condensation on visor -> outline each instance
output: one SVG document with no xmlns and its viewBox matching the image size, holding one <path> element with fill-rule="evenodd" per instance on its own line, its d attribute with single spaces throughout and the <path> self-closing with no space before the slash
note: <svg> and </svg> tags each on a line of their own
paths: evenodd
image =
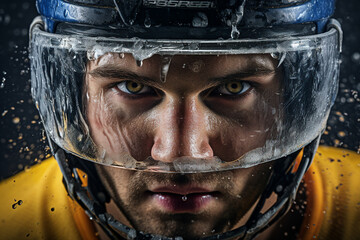
<svg viewBox="0 0 360 240">
<path fill-rule="evenodd" d="M 63 149 L 81 158 L 99 163 L 124 168 L 168 172 L 205 172 L 248 167 L 283 157 L 303 147 L 317 137 L 324 129 L 331 105 L 336 95 L 339 70 L 339 53 L 338 32 L 332 29 L 323 34 L 304 37 L 293 37 L 284 39 L 230 40 L 208 41 L 187 41 L 96 38 L 83 36 L 58 35 L 44 32 L 38 27 L 32 29 L 31 52 L 32 93 L 49 137 Z M 219 68 L 225 59 L 233 59 L 231 63 L 236 63 L 241 71 L 245 63 L 262 56 L 271 56 L 277 60 L 276 68 L 277 76 L 272 85 L 263 83 L 257 84 L 251 92 L 253 98 L 252 105 L 246 109 L 244 100 L 227 101 L 225 105 L 220 101 L 204 100 L 203 116 L 209 130 L 206 146 L 213 149 L 205 154 L 196 154 L 197 150 L 191 150 L 191 146 L 199 145 L 199 149 L 206 148 L 201 141 L 196 141 L 196 136 L 200 133 L 190 127 L 184 134 L 176 135 L 177 126 L 168 126 L 159 141 L 159 132 L 169 122 L 161 120 L 163 116 L 156 104 L 165 104 L 165 99 L 141 112 L 133 113 L 135 107 L 129 108 L 129 100 L 119 101 L 122 99 L 112 91 L 97 91 L 98 83 L 90 78 L 87 72 L 92 62 L 107 58 L 126 69 L 146 69 L 147 63 L 152 61 L 155 65 L 170 56 L 174 60 L 167 62 L 173 74 L 193 77 L 198 75 L 194 69 L 189 73 L 189 69 L 190 60 L 199 60 L 200 64 L 207 71 L 202 71 L 203 78 L 218 74 L 214 69 Z M 179 139 L 170 139 L 173 135 L 183 139 L 186 134 L 193 134 L 195 140 L 191 142 L 191 136 L 179 145 L 190 145 L 183 152 L 193 153 L 193 156 L 182 155 L 169 159 L 161 159 L 161 151 L 153 150 L 155 144 L 166 153 L 166 141 L 170 148 L 176 144 L 172 141 L 183 141 Z M 126 53 L 131 54 L 135 60 L 145 62 L 142 67 L 135 68 L 131 65 L 120 65 L 129 57 Z M 183 116 L 178 115 L 176 122 L 182 122 Z M 216 91 L 225 91 L 221 84 Z M 171 115 L 177 110 L 174 104 L 174 112 L 166 111 Z M 129 86 L 135 89 L 139 85 Z M 237 85 L 228 85 L 235 89 Z M 227 77 L 224 81 L 232 82 Z M 130 109 L 130 113 L 123 109 Z M 158 160 L 152 156 L 159 156 Z"/>
</svg>

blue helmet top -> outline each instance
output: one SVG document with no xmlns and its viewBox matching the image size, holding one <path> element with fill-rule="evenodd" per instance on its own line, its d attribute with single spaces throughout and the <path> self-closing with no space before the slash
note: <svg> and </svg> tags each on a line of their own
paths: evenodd
<svg viewBox="0 0 360 240">
<path fill-rule="evenodd" d="M 98 35 L 116 35 L 120 34 L 124 37 L 167 38 L 196 38 L 215 39 L 224 36 L 228 38 L 229 34 L 234 28 L 241 32 L 241 37 L 254 37 L 274 35 L 281 33 L 286 36 L 293 35 L 304 35 L 323 32 L 325 24 L 334 11 L 336 0 L 242 0 L 222 1 L 218 0 L 196 1 L 164 0 L 66 0 L 37 0 L 37 7 L 45 23 L 46 30 L 50 32 L 73 32 Z"/>
</svg>

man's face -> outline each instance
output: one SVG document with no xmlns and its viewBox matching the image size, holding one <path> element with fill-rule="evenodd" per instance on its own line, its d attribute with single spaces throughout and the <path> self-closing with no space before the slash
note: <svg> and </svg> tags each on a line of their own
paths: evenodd
<svg viewBox="0 0 360 240">
<path fill-rule="evenodd" d="M 264 145 L 271 137 L 276 116 L 279 112 L 281 72 L 276 69 L 277 61 L 266 55 L 182 56 L 173 56 L 170 65 L 164 64 L 166 58 L 157 55 L 143 61 L 141 68 L 130 54 L 106 54 L 99 59 L 88 63 L 85 88 L 87 98 L 86 114 L 93 140 L 105 153 L 105 157 L 115 163 L 131 157 L 141 162 L 149 157 L 160 162 L 171 162 L 178 158 L 207 159 L 217 157 L 226 162 L 236 160 L 248 152 Z M 209 173 L 185 174 L 144 172 L 101 166 L 97 166 L 101 178 L 115 202 L 129 221 L 137 230 L 171 236 L 179 235 L 190 238 L 221 232 L 235 226 L 258 198 L 269 178 L 271 163 L 250 168 Z"/>
</svg>

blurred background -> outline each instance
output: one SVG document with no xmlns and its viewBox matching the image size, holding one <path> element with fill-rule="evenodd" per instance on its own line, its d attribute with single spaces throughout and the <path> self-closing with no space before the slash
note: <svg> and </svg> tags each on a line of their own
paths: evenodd
<svg viewBox="0 0 360 240">
<path fill-rule="evenodd" d="M 8 177 L 33 165 L 42 161 L 50 156 L 50 152 L 42 125 L 30 94 L 30 77 L 28 53 L 28 29 L 32 20 L 36 15 L 35 0 L 0 0 L 0 7 L 0 136 L 0 180 Z M 360 22 L 360 0 L 337 0 L 335 16 L 342 24 L 344 35 L 342 61 L 339 93 L 329 119 L 327 128 L 321 140 L 321 144 L 346 148 L 360 153 Z"/>
</svg>

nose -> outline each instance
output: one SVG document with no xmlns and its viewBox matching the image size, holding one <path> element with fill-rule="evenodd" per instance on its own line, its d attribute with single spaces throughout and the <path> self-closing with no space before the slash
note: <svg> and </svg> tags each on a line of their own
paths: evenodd
<svg viewBox="0 0 360 240">
<path fill-rule="evenodd" d="M 154 135 L 154 143 L 151 150 L 152 158 L 159 161 L 169 162 L 178 157 L 186 156 L 196 158 L 205 158 L 213 156 L 213 151 L 209 143 L 209 130 L 206 107 L 199 101 L 197 96 L 181 98 L 180 99 L 170 98 L 166 99 L 159 107 L 159 114 L 157 124 Z"/>
</svg>

